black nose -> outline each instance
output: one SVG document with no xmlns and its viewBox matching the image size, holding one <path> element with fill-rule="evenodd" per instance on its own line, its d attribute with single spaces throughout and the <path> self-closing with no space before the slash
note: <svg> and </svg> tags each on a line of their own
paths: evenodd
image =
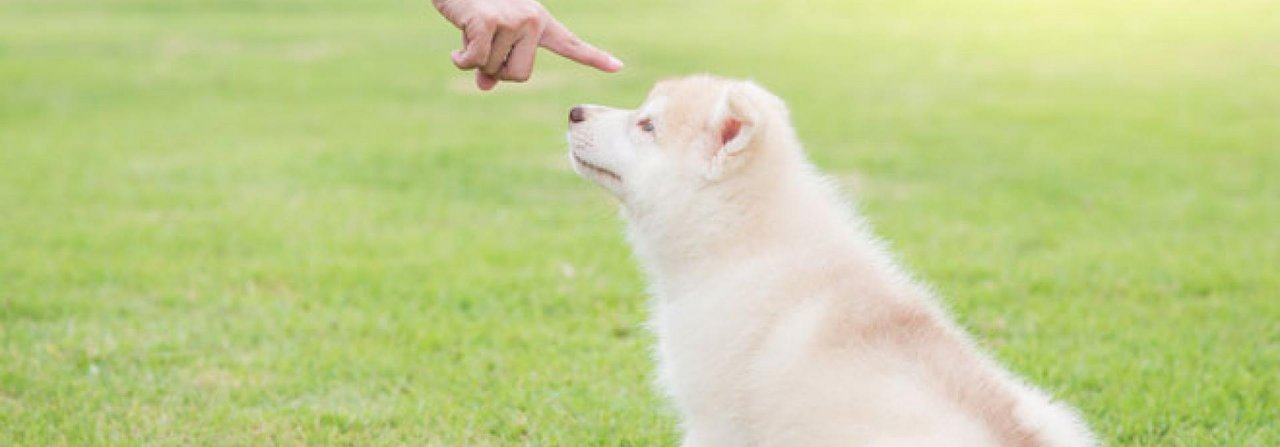
<svg viewBox="0 0 1280 447">
<path fill-rule="evenodd" d="M 582 122 L 586 119 L 585 110 L 579 106 L 575 106 L 570 109 L 569 114 L 569 121 L 572 123 L 578 123 Z"/>
</svg>

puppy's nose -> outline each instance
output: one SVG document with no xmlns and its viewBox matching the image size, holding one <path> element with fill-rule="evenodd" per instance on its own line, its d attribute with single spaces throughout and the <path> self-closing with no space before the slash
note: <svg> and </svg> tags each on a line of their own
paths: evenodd
<svg viewBox="0 0 1280 447">
<path fill-rule="evenodd" d="M 572 123 L 579 123 L 585 121 L 586 115 L 585 110 L 580 106 L 575 106 L 570 109 L 569 114 L 569 121 Z"/>
</svg>

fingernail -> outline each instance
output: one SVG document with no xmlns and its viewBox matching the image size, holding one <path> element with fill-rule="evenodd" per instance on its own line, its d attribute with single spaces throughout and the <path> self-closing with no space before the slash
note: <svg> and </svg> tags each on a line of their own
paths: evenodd
<svg viewBox="0 0 1280 447">
<path fill-rule="evenodd" d="M 614 71 L 619 70 L 624 67 L 624 63 L 619 59 L 611 55 L 609 57 L 609 61 Z"/>
</svg>

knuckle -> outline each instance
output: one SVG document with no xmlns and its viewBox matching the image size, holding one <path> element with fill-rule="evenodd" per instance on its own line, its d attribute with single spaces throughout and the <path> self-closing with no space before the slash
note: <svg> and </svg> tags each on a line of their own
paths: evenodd
<svg viewBox="0 0 1280 447">
<path fill-rule="evenodd" d="M 530 73 L 526 72 L 513 72 L 506 75 L 506 80 L 517 82 L 527 82 L 530 78 Z"/>
<path fill-rule="evenodd" d="M 526 23 L 527 19 L 526 17 L 519 15 L 507 15 L 498 20 L 498 25 L 500 29 L 512 29 L 517 28 Z"/>
<path fill-rule="evenodd" d="M 522 22 L 525 24 L 540 24 L 545 22 L 543 16 L 535 11 L 529 11 L 523 15 Z"/>
</svg>

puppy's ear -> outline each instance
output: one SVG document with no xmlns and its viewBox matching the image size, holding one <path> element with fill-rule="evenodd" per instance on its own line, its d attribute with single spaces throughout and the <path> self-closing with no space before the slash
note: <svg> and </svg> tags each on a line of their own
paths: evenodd
<svg viewBox="0 0 1280 447">
<path fill-rule="evenodd" d="M 745 82 L 735 83 L 725 90 L 712 111 L 711 130 L 713 139 L 711 157 L 707 175 L 712 179 L 719 179 L 739 165 L 753 151 L 761 120 L 760 110 L 753 100 L 751 90 L 754 86 Z"/>
</svg>

